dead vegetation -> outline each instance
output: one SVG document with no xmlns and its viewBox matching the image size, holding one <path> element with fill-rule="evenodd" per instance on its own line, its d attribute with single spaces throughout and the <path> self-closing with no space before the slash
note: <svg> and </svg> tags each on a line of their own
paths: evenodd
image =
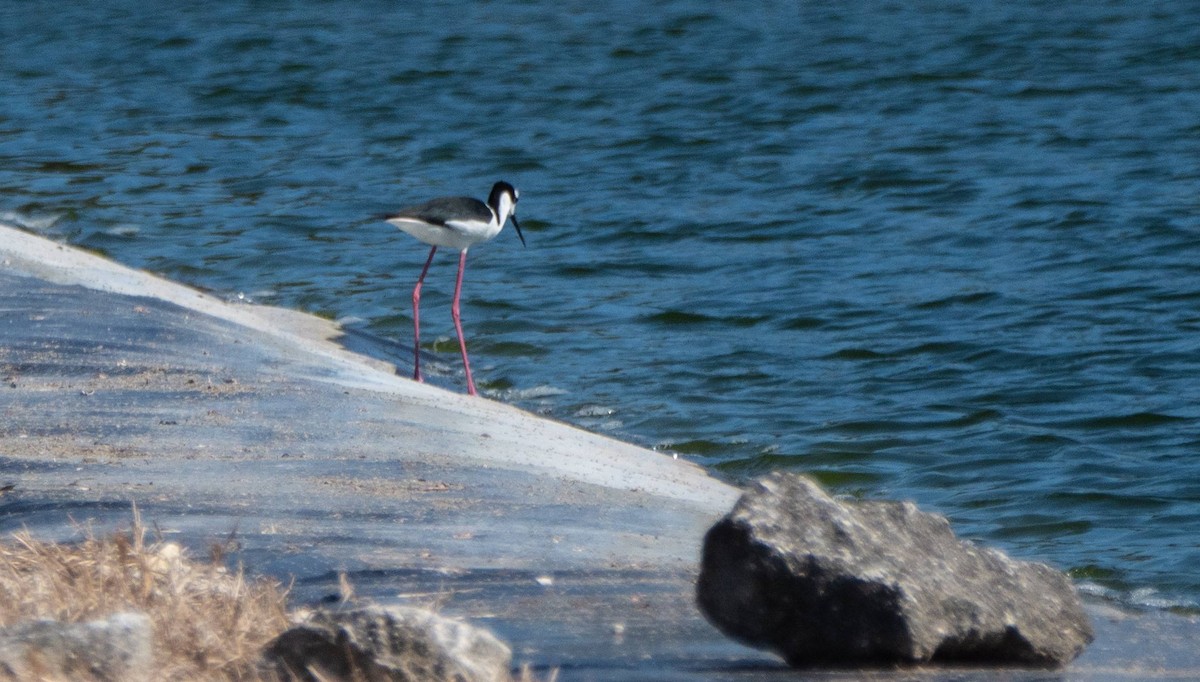
<svg viewBox="0 0 1200 682">
<path fill-rule="evenodd" d="M 16 533 L 0 545 L 0 627 L 35 619 L 80 622 L 104 618 L 114 613 L 133 610 L 148 614 L 153 624 L 158 679 L 187 681 L 232 680 L 244 681 L 258 679 L 255 669 L 261 647 L 289 626 L 286 610 L 286 591 L 273 581 L 247 579 L 241 571 L 229 571 L 219 564 L 192 562 L 178 544 L 160 541 L 146 542 L 146 531 L 135 508 L 132 529 L 99 539 L 89 534 L 79 543 L 61 544 L 38 541 L 27 532 Z"/>
<path fill-rule="evenodd" d="M 154 679 L 182 682 L 277 682 L 277 676 L 258 667 L 261 649 L 292 624 L 286 608 L 287 592 L 278 582 L 263 579 L 251 580 L 224 567 L 220 547 L 213 548 L 211 562 L 191 561 L 178 544 L 159 540 L 147 542 L 147 530 L 134 507 L 131 528 L 99 539 L 88 531 L 80 543 L 41 542 L 24 530 L 0 542 L 0 628 L 41 618 L 70 623 L 103 619 L 117 612 L 136 611 L 150 616 L 154 634 Z M 539 682 L 538 676 L 525 666 L 514 677 L 514 682 Z M 353 600 L 353 587 L 343 573 L 339 586 L 344 600 Z M 555 669 L 544 680 L 554 682 L 558 677 Z M 43 682 L 60 682 L 55 677 Z"/>
</svg>

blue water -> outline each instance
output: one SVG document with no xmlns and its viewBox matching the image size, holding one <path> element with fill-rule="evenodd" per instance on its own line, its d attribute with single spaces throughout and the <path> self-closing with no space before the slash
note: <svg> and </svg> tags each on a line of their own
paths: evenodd
<svg viewBox="0 0 1200 682">
<path fill-rule="evenodd" d="M 484 195 L 497 178 L 517 184 L 528 249 L 509 230 L 469 254 L 463 313 L 479 388 L 496 399 L 694 459 L 735 481 L 777 468 L 808 472 L 841 494 L 912 499 L 950 517 L 961 534 L 1069 569 L 1083 589 L 1133 603 L 1192 610 L 1200 606 L 1200 17 L 1190 2 L 923 2 L 788 3 L 626 2 L 419 3 L 231 2 L 167 9 L 132 1 L 0 4 L 0 219 L 221 294 L 313 311 L 376 339 L 373 349 L 409 370 L 410 290 L 428 249 L 371 215 L 442 194 Z M 425 284 L 423 340 L 436 381 L 461 390 L 462 379 L 448 311 L 455 258 L 442 253 Z"/>
</svg>

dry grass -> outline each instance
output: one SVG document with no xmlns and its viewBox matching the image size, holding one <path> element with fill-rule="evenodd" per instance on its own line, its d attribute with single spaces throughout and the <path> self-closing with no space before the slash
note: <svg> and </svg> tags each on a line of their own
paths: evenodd
<svg viewBox="0 0 1200 682">
<path fill-rule="evenodd" d="M 138 611 L 150 616 L 154 631 L 155 679 L 183 682 L 215 681 L 276 682 L 273 675 L 262 676 L 257 665 L 262 648 L 291 625 L 286 608 L 287 593 L 278 583 L 267 580 L 247 580 L 240 570 L 232 573 L 223 567 L 219 547 L 214 549 L 211 563 L 195 562 L 187 558 L 179 545 L 164 541 L 146 542 L 146 531 L 135 506 L 131 530 L 99 539 L 90 533 L 76 545 L 40 542 L 25 531 L 13 534 L 7 542 L 0 542 L 0 627 L 38 618 L 70 623 L 102 619 L 120 611 Z M 526 665 L 514 678 L 514 682 L 540 682 Z M 353 600 L 353 587 L 343 574 L 340 583 L 343 599 Z M 556 669 L 543 682 L 556 682 Z"/>
<path fill-rule="evenodd" d="M 255 669 L 261 647 L 289 626 L 286 610 L 286 592 L 276 583 L 264 580 L 248 581 L 240 571 L 230 572 L 218 564 L 191 562 L 176 543 L 145 541 L 146 531 L 135 508 L 132 529 L 103 538 L 89 536 L 77 545 L 38 542 L 27 531 L 14 534 L 7 543 L 0 543 L 0 626 L 41 617 L 71 623 L 104 618 L 118 611 L 137 610 L 150 616 L 154 628 L 156 665 L 159 679 L 184 681 L 233 680 L 258 680 Z"/>
</svg>

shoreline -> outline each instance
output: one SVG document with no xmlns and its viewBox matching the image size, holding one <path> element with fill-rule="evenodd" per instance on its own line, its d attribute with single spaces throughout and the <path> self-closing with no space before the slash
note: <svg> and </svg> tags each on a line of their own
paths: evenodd
<svg viewBox="0 0 1200 682">
<path fill-rule="evenodd" d="M 445 593 L 447 611 L 492 628 L 514 646 L 515 662 L 567 669 L 562 679 L 627 679 L 628 674 L 678 680 L 772 676 L 783 667 L 775 657 L 727 640 L 704 620 L 691 602 L 703 532 L 732 506 L 739 492 L 692 464 L 483 399 L 460 395 L 398 377 L 388 364 L 350 352 L 331 341 L 339 332 L 334 323 L 293 311 L 227 303 L 196 290 L 0 225 L 0 282 L 5 312 L 0 318 L 5 426 L 2 476 L 17 486 L 0 499 L 0 526 L 7 534 L 24 526 L 42 539 L 65 540 L 77 534 L 69 519 L 110 528 L 127 518 L 133 500 L 146 520 L 196 551 L 215 539 L 235 537 L 239 547 L 230 556 L 255 574 L 296 578 L 296 600 L 319 600 L 336 587 L 338 572 L 347 572 L 361 596 L 403 603 L 404 595 Z M 1200 634 L 1198 619 L 1166 613 L 1134 613 L 1088 599 L 1098 640 L 1060 675 L 1069 679 L 1172 678 L 1200 670 L 1200 657 L 1189 646 Z M 1014 679 L 1012 671 L 982 669 L 967 679 Z M 929 669 L 915 679 L 941 680 L 952 671 Z M 878 678 L 913 679 L 914 671 L 897 671 Z M 826 672 L 792 674 L 822 680 Z"/>
</svg>

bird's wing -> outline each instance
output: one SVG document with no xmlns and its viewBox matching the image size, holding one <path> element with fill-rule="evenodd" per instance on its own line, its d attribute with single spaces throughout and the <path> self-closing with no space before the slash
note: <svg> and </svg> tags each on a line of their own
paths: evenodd
<svg viewBox="0 0 1200 682">
<path fill-rule="evenodd" d="M 435 199 L 415 206 L 405 208 L 385 216 L 385 220 L 415 220 L 455 230 L 454 222 L 489 222 L 494 218 L 491 209 L 481 201 L 468 197 L 451 197 Z"/>
</svg>

